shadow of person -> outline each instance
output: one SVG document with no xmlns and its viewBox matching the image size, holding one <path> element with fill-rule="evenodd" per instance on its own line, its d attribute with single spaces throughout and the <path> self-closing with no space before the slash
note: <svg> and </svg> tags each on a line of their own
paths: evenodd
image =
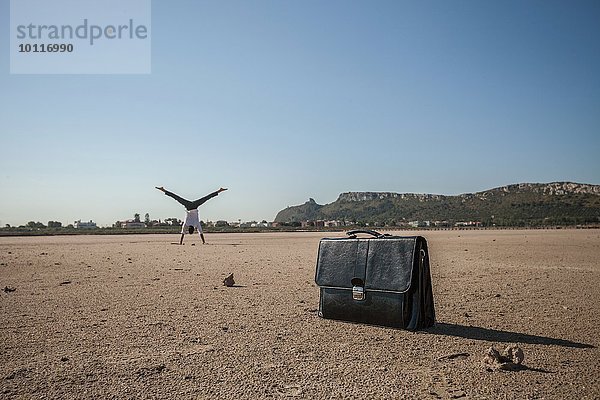
<svg viewBox="0 0 600 400">
<path fill-rule="evenodd" d="M 515 332 L 491 329 L 487 328 L 446 323 L 436 323 L 435 326 L 426 330 L 428 333 L 460 337 L 469 339 L 508 343 L 524 343 L 531 344 L 552 345 L 575 348 L 596 348 L 593 345 L 571 341 L 563 339 L 558 339 L 549 337 L 532 335 Z"/>
</svg>

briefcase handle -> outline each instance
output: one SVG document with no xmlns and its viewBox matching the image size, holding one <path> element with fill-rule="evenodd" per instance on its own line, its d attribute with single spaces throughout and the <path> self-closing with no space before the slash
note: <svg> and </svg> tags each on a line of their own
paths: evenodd
<svg viewBox="0 0 600 400">
<path fill-rule="evenodd" d="M 391 236 L 388 234 L 383 234 L 373 230 L 365 230 L 360 229 L 356 230 L 352 230 L 345 233 L 351 238 L 356 238 L 356 235 L 360 233 L 367 234 L 374 236 L 377 238 L 383 238 L 387 236 Z"/>
</svg>

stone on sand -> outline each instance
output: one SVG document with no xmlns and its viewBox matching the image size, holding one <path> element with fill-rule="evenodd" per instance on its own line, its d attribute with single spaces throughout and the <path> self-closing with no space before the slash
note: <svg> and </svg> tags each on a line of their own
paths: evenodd
<svg viewBox="0 0 600 400">
<path fill-rule="evenodd" d="M 495 370 L 518 370 L 524 358 L 524 352 L 517 344 L 511 344 L 505 348 L 502 354 L 493 347 L 488 348 L 482 362 L 488 369 Z"/>
<path fill-rule="evenodd" d="M 503 351 L 503 356 L 509 360 L 513 363 L 518 365 L 522 364 L 522 363 L 524 359 L 524 353 L 522 349 L 515 344 L 511 344 L 505 348 L 504 353 Z"/>
<path fill-rule="evenodd" d="M 228 287 L 232 287 L 235 283 L 233 276 L 233 273 L 230 274 L 230 275 L 226 277 L 223 281 L 223 284 Z"/>
</svg>

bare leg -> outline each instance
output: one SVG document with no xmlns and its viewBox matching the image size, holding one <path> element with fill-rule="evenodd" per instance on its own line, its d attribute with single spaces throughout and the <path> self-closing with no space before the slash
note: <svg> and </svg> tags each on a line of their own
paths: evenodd
<svg viewBox="0 0 600 400">
<path fill-rule="evenodd" d="M 183 233 L 181 234 L 180 243 L 178 244 L 182 245 L 183 244 L 184 234 Z"/>
<path fill-rule="evenodd" d="M 201 237 L 203 245 L 204 244 L 206 244 L 205 239 L 203 233 L 200 233 L 200 237 Z"/>
</svg>

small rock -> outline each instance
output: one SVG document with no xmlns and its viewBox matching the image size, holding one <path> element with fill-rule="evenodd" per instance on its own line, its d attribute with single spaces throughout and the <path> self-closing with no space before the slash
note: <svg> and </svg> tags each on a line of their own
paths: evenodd
<svg viewBox="0 0 600 400">
<path fill-rule="evenodd" d="M 60 361 L 63 362 L 69 361 L 69 358 L 64 356 L 62 357 L 61 357 Z"/>
<path fill-rule="evenodd" d="M 223 284 L 228 287 L 230 287 L 234 286 L 235 282 L 233 277 L 233 273 L 230 274 L 230 275 L 226 277 L 223 281 Z"/>
<path fill-rule="evenodd" d="M 71 283 L 71 281 L 67 280 L 63 281 L 59 284 L 62 285 L 66 285 Z"/>
<path fill-rule="evenodd" d="M 503 351 L 503 356 L 510 360 L 513 363 L 518 365 L 522 364 L 522 363 L 524 359 L 524 353 L 522 349 L 515 344 L 511 344 L 505 348 L 504 353 Z"/>
<path fill-rule="evenodd" d="M 491 347 L 487 350 L 482 362 L 488 371 L 499 370 L 513 371 L 522 369 L 521 363 L 524 359 L 524 354 L 521 348 L 515 344 L 511 344 L 505 348 L 502 355 L 495 349 Z"/>
<path fill-rule="evenodd" d="M 4 286 L 6 287 L 2 290 L 6 293 L 8 293 L 16 291 L 16 288 L 8 286 Z"/>
<path fill-rule="evenodd" d="M 486 364 L 493 365 L 501 363 L 500 358 L 501 358 L 500 354 L 497 350 L 492 347 L 490 347 L 486 352 L 486 354 L 483 359 L 483 363 Z"/>
</svg>

